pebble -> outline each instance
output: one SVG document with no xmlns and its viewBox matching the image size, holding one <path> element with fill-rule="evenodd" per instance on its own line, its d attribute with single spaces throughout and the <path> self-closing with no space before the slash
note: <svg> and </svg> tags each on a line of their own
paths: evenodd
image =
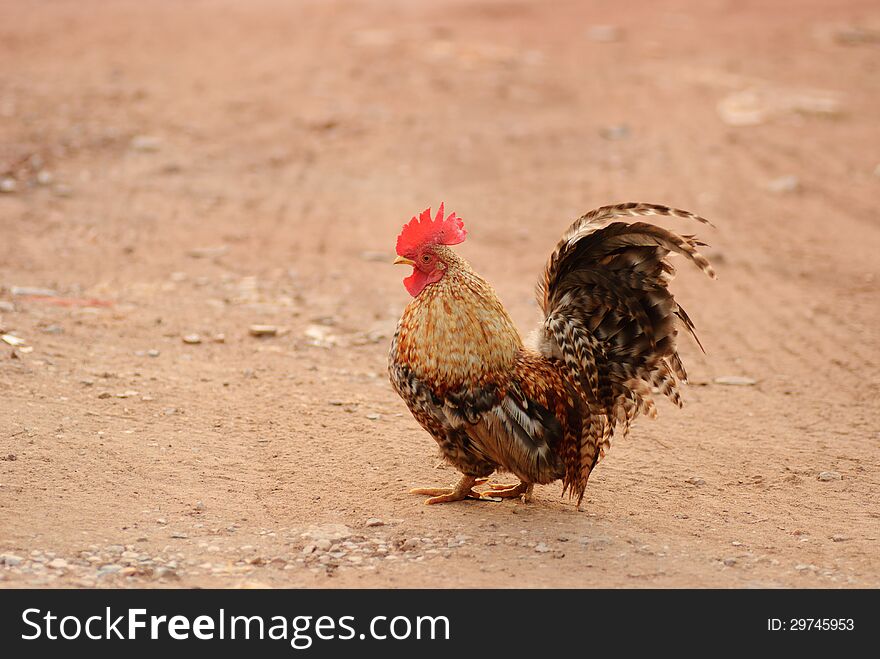
<svg viewBox="0 0 880 659">
<path fill-rule="evenodd" d="M 326 552 L 331 548 L 332 544 L 327 538 L 322 538 L 317 540 L 314 544 L 316 549 L 322 551 Z"/>
<path fill-rule="evenodd" d="M 371 518 L 366 521 L 366 527 L 377 527 L 384 526 L 385 522 L 378 518 Z"/>
<path fill-rule="evenodd" d="M 630 131 L 629 126 L 623 124 L 601 127 L 599 131 L 600 136 L 609 141 L 616 141 L 628 138 L 630 135 Z"/>
<path fill-rule="evenodd" d="M 370 413 L 366 415 L 367 420 L 371 420 L 373 421 L 378 420 L 382 417 L 379 414 L 375 413 Z"/>
<path fill-rule="evenodd" d="M 732 557 L 728 557 L 723 559 L 723 564 L 726 566 L 731 567 L 737 564 L 737 559 Z"/>
<path fill-rule="evenodd" d="M 17 183 L 14 179 L 10 178 L 3 178 L 0 182 L 0 192 L 5 193 L 15 193 L 18 187 Z"/>
<path fill-rule="evenodd" d="M 848 537 L 843 535 L 837 534 L 834 535 L 830 537 L 833 542 L 842 542 L 847 541 L 850 539 Z"/>
<path fill-rule="evenodd" d="M 402 550 L 407 551 L 415 550 L 419 548 L 421 543 L 420 539 L 416 538 L 410 538 L 405 540 L 401 547 Z"/>
<path fill-rule="evenodd" d="M 174 539 L 187 539 L 189 536 L 185 533 L 179 532 L 175 532 L 170 534 L 170 537 Z"/>
<path fill-rule="evenodd" d="M 544 543 L 539 543 L 534 547 L 534 551 L 540 553 L 547 553 L 551 551 L 551 549 Z"/>
<path fill-rule="evenodd" d="M 698 486 L 705 485 L 706 481 L 702 478 L 694 476 L 685 479 L 685 482 L 693 485 Z"/>
<path fill-rule="evenodd" d="M 273 325 L 251 325 L 248 330 L 250 335 L 256 337 L 270 337 L 277 336 L 278 332 L 278 328 Z"/>
<path fill-rule="evenodd" d="M 53 186 L 53 192 L 56 196 L 64 198 L 70 198 L 73 194 L 73 188 L 69 185 L 60 183 Z"/>
<path fill-rule="evenodd" d="M 48 186 L 54 181 L 54 177 L 50 171 L 46 170 L 40 170 L 36 177 L 36 181 L 39 185 L 44 186 Z"/>
<path fill-rule="evenodd" d="M 838 480 L 842 480 L 842 476 L 838 472 L 832 471 L 824 471 L 819 473 L 817 477 L 819 481 L 826 482 Z"/>
<path fill-rule="evenodd" d="M 57 290 L 44 288 L 25 286 L 12 286 L 10 290 L 13 296 L 19 296 L 51 297 L 56 297 L 58 294 Z"/>
<path fill-rule="evenodd" d="M 161 145 L 161 140 L 155 136 L 145 135 L 138 135 L 133 137 L 130 143 L 130 146 L 133 150 L 141 152 L 154 152 L 158 151 Z"/>
<path fill-rule="evenodd" d="M 206 258 L 216 258 L 225 255 L 228 251 L 228 246 L 216 246 L 214 247 L 203 247 L 191 249 L 187 253 L 188 256 L 199 259 Z"/>
<path fill-rule="evenodd" d="M 0 557 L 0 564 L 4 564 L 8 566 L 17 566 L 21 564 L 24 559 L 22 557 L 12 554 L 2 554 Z"/>
<path fill-rule="evenodd" d="M 202 340 L 199 334 L 189 334 L 182 337 L 182 341 L 186 344 L 194 345 L 199 344 L 203 341 Z"/>
<path fill-rule="evenodd" d="M 202 511 L 206 510 L 206 505 L 201 501 L 197 501 L 195 504 L 194 509 L 198 511 Z"/>
<path fill-rule="evenodd" d="M 749 386 L 757 384 L 757 380 L 744 376 L 730 375 L 732 376 L 720 376 L 713 379 L 716 384 L 734 386 Z"/>
<path fill-rule="evenodd" d="M 601 43 L 609 43 L 619 41 L 622 36 L 622 32 L 619 27 L 612 25 L 595 25 L 588 28 L 586 35 L 589 40 Z"/>
<path fill-rule="evenodd" d="M 149 349 L 146 354 L 151 357 L 156 357 L 160 356 L 160 351 L 156 349 Z"/>
<path fill-rule="evenodd" d="M 765 186 L 767 190 L 777 193 L 785 193 L 796 192 L 801 189 L 801 184 L 799 178 L 793 175 L 787 175 L 767 182 Z"/>
<path fill-rule="evenodd" d="M 48 567 L 55 569 L 63 569 L 68 567 L 68 563 L 66 560 L 59 558 L 55 558 L 47 563 Z"/>
</svg>

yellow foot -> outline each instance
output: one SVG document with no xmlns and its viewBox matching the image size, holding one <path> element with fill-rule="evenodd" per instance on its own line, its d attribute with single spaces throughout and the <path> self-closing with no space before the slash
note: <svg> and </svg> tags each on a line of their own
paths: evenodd
<svg viewBox="0 0 880 659">
<path fill-rule="evenodd" d="M 490 493 L 492 497 L 507 498 L 515 498 L 519 497 L 526 504 L 531 498 L 534 485 L 522 482 L 517 485 L 501 484 L 490 484 Z"/>
<path fill-rule="evenodd" d="M 475 491 L 472 487 L 486 482 L 486 478 L 477 479 L 469 476 L 463 476 L 461 480 L 453 487 L 439 488 L 413 488 L 409 493 L 431 496 L 424 502 L 428 505 L 462 500 L 466 498 L 498 502 L 502 499 L 492 496 L 485 495 Z"/>
</svg>

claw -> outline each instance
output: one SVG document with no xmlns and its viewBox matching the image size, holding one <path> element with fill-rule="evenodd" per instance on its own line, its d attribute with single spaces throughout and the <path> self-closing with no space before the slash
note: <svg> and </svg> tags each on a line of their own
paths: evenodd
<svg viewBox="0 0 880 659">
<path fill-rule="evenodd" d="M 502 484 L 490 484 L 492 497 L 505 498 L 521 498 L 523 503 L 527 503 L 531 498 L 533 488 L 533 484 L 522 482 L 516 485 Z"/>
<path fill-rule="evenodd" d="M 494 496 L 490 496 L 476 491 L 472 488 L 476 485 L 485 483 L 488 479 L 484 478 L 479 479 L 467 476 L 463 476 L 461 480 L 453 487 L 439 488 L 414 488 L 409 491 L 413 494 L 426 495 L 432 497 L 426 500 L 426 505 L 458 501 L 468 498 L 485 501 L 501 502 L 500 498 Z"/>
</svg>

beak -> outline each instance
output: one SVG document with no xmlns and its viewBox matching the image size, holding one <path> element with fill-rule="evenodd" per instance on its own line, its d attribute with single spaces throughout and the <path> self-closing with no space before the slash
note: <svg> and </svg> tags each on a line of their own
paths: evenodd
<svg viewBox="0 0 880 659">
<path fill-rule="evenodd" d="M 402 256 L 397 256 L 392 264 L 399 265 L 407 265 L 414 266 L 415 262 L 409 259 Z"/>
</svg>

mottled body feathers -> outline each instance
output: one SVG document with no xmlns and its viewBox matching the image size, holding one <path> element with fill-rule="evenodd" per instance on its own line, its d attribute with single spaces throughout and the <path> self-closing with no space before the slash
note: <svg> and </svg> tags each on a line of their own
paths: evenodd
<svg viewBox="0 0 880 659">
<path fill-rule="evenodd" d="M 713 278 L 712 268 L 697 248 L 705 243 L 644 222 L 624 222 L 618 218 L 663 215 L 706 221 L 690 213 L 658 205 L 630 203 L 598 208 L 572 223 L 549 258 L 537 290 L 544 319 L 527 348 L 492 288 L 446 245 L 430 246 L 441 278 L 422 287 L 406 308 L 393 338 L 389 360 L 390 380 L 417 420 L 436 440 L 444 457 L 466 476 L 484 477 L 499 469 L 515 474 L 525 483 L 548 483 L 561 478 L 566 490 L 581 501 L 591 471 L 604 455 L 618 426 L 625 434 L 638 414 L 655 414 L 651 392 L 654 387 L 680 407 L 679 382 L 687 379 L 675 346 L 679 326 L 695 337 L 693 324 L 667 288 L 675 273 L 667 257 L 672 253 L 682 254 Z"/>
</svg>

